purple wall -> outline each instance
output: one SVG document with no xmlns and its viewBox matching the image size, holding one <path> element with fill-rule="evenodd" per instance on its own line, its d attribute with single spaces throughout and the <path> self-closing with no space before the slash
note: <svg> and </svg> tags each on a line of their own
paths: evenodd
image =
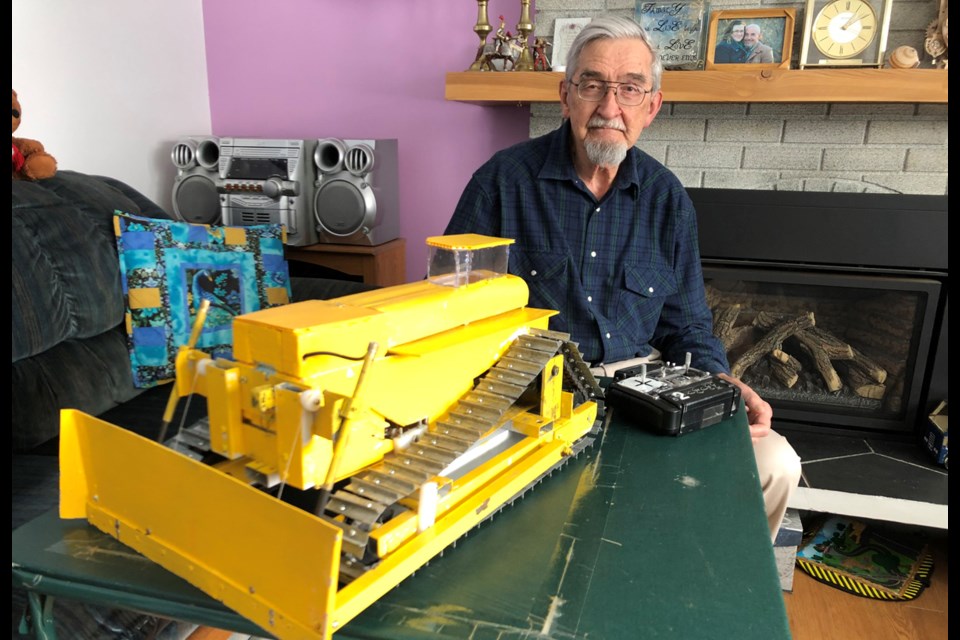
<svg viewBox="0 0 960 640">
<path fill-rule="evenodd" d="M 525 107 L 485 107 L 444 100 L 445 72 L 468 69 L 480 41 L 472 30 L 477 18 L 477 4 L 468 0 L 203 0 L 203 9 L 212 129 L 213 135 L 282 138 L 398 138 L 401 235 L 407 239 L 407 281 L 423 278 L 426 266 L 425 237 L 441 234 L 471 173 L 495 151 L 529 137 L 529 109 Z M 490 0 L 488 14 L 495 29 L 502 13 L 509 27 L 519 21 L 520 1 Z"/>
</svg>

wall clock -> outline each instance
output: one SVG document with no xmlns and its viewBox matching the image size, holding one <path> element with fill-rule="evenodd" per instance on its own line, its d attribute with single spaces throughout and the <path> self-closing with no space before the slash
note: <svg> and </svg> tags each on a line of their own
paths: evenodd
<svg viewBox="0 0 960 640">
<path fill-rule="evenodd" d="M 807 0 L 804 18 L 804 31 L 799 65 L 801 69 L 809 66 L 828 67 L 853 66 L 882 67 L 888 37 L 892 0 Z"/>
</svg>

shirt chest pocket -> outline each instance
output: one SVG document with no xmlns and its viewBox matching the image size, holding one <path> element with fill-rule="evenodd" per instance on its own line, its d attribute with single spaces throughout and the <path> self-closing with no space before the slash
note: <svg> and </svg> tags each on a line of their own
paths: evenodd
<svg viewBox="0 0 960 640">
<path fill-rule="evenodd" d="M 563 308 L 561 305 L 566 296 L 566 289 L 567 259 L 565 254 L 553 252 L 516 250 L 511 246 L 510 261 L 510 272 L 524 279 L 530 288 L 530 306 L 559 310 Z"/>
<path fill-rule="evenodd" d="M 643 298 L 662 298 L 677 293 L 677 284 L 676 279 L 671 269 L 665 266 L 635 265 L 628 265 L 625 270 L 624 277 L 624 286 L 626 290 Z"/>
<path fill-rule="evenodd" d="M 563 275 L 566 270 L 566 256 L 560 253 L 541 251 L 524 251 L 511 248 L 511 271 L 530 283 L 540 281 L 549 281 Z"/>
</svg>

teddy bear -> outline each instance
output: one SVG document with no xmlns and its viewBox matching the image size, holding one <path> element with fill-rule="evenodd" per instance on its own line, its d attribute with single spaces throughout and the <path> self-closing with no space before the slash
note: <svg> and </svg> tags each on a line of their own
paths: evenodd
<svg viewBox="0 0 960 640">
<path fill-rule="evenodd" d="M 57 166 L 55 158 L 46 152 L 43 145 L 35 140 L 12 137 L 12 179 L 38 180 L 51 177 L 56 174 Z M 22 114 L 17 92 L 13 89 L 12 96 L 12 131 L 16 132 L 20 124 Z"/>
</svg>

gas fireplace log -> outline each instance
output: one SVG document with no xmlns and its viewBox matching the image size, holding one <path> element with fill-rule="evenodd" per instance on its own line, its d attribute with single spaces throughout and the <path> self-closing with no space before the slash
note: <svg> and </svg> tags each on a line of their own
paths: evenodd
<svg viewBox="0 0 960 640">
<path fill-rule="evenodd" d="M 883 399 L 886 389 L 883 384 L 879 384 L 869 378 L 859 369 L 853 365 L 853 361 L 844 361 L 842 365 L 846 365 L 843 375 L 847 385 L 854 393 L 861 397 L 879 400 Z"/>
<path fill-rule="evenodd" d="M 815 320 L 813 312 L 807 312 L 796 317 L 785 320 L 779 323 L 749 349 L 745 351 L 732 367 L 731 372 L 734 377 L 740 378 L 745 371 L 762 357 L 775 349 L 779 349 L 785 339 L 794 335 L 798 332 L 814 325 Z"/>
<path fill-rule="evenodd" d="M 786 314 L 776 313 L 768 311 L 758 311 L 753 321 L 755 326 L 762 329 L 771 329 L 786 319 Z"/>
<path fill-rule="evenodd" d="M 797 339 L 815 341 L 827 354 L 830 359 L 848 359 L 854 357 L 854 350 L 849 344 L 841 340 L 831 333 L 819 327 L 812 327 L 803 331 Z"/>
<path fill-rule="evenodd" d="M 720 306 L 714 310 L 714 335 L 720 339 L 727 353 L 737 350 L 749 340 L 753 331 L 753 325 L 734 326 L 740 314 L 741 308 L 740 304 Z"/>
<path fill-rule="evenodd" d="M 814 362 L 815 367 L 820 374 L 830 392 L 835 392 L 840 390 L 843 386 L 838 374 L 832 365 L 826 351 L 817 345 L 801 341 L 800 346 Z"/>
<path fill-rule="evenodd" d="M 853 358 L 853 349 L 847 344 L 840 341 L 830 334 L 824 331 L 816 333 L 810 328 L 797 333 L 794 338 L 807 348 L 809 353 L 813 354 L 817 361 L 817 368 L 824 374 L 824 378 L 829 384 L 833 374 L 828 373 L 833 370 L 830 360 Z M 821 358 L 825 364 L 820 363 Z"/>
<path fill-rule="evenodd" d="M 772 366 L 772 370 L 776 378 L 787 388 L 791 388 L 796 384 L 799 379 L 799 373 L 802 369 L 802 364 L 795 358 L 780 349 L 774 349 L 769 355 Z"/>
<path fill-rule="evenodd" d="M 853 348 L 833 334 L 817 326 L 813 326 L 797 333 L 796 338 L 814 348 L 824 350 L 830 359 L 849 359 L 854 357 Z M 755 324 L 762 328 L 771 328 L 784 319 L 782 315 L 766 312 L 760 312 L 755 319 Z"/>
<path fill-rule="evenodd" d="M 854 348 L 853 357 L 850 362 L 852 366 L 857 368 L 866 376 L 878 383 L 883 384 L 886 380 L 887 376 L 887 372 L 883 367 L 867 357 Z"/>
<path fill-rule="evenodd" d="M 709 284 L 705 284 L 705 296 L 708 307 L 713 309 L 722 303 L 723 293 L 719 291 L 714 287 Z"/>
<path fill-rule="evenodd" d="M 754 328 L 751 324 L 732 328 L 721 340 L 728 354 L 739 349 L 751 341 L 754 332 Z"/>
<path fill-rule="evenodd" d="M 734 326 L 741 309 L 741 304 L 736 304 L 726 305 L 717 307 L 714 311 L 714 334 L 722 340 L 725 334 L 729 332 Z"/>
</svg>

